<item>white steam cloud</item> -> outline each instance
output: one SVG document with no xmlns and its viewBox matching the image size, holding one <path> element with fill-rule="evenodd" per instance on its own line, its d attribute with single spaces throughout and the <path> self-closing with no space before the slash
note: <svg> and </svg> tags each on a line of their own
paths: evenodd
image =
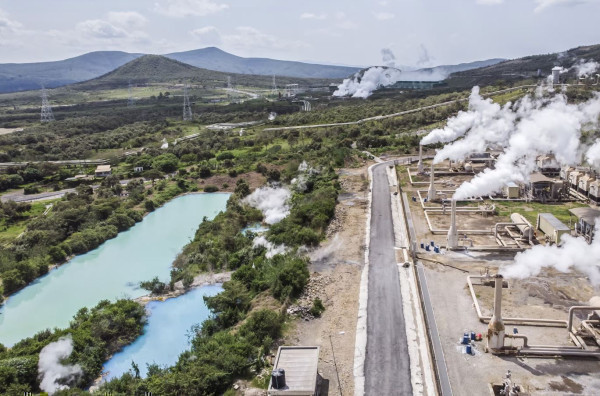
<svg viewBox="0 0 600 396">
<path fill-rule="evenodd" d="M 588 77 L 595 72 L 600 68 L 600 63 L 597 62 L 593 60 L 588 61 L 582 60 L 580 60 L 577 64 L 573 65 L 577 73 L 578 77 Z"/>
<path fill-rule="evenodd" d="M 592 166 L 597 169 L 600 169 L 600 140 L 597 140 L 586 152 L 585 157 L 587 162 Z"/>
<path fill-rule="evenodd" d="M 387 48 L 383 48 L 381 51 L 382 58 L 383 64 L 389 67 L 396 67 L 396 58 L 391 49 Z"/>
<path fill-rule="evenodd" d="M 40 351 L 38 366 L 38 372 L 41 378 L 40 388 L 44 391 L 51 395 L 60 390 L 68 389 L 70 388 L 63 383 L 75 380 L 79 376 L 83 374 L 80 365 L 62 365 L 60 361 L 70 356 L 73 350 L 73 345 L 71 335 L 61 338 L 57 341 L 47 345 Z"/>
<path fill-rule="evenodd" d="M 281 254 L 286 254 L 290 249 L 284 244 L 280 245 L 276 245 L 268 240 L 263 236 L 257 236 L 253 241 L 253 247 L 257 247 L 261 246 L 267 249 L 265 256 L 267 259 L 271 258 L 276 255 Z"/>
<path fill-rule="evenodd" d="M 573 268 L 587 275 L 594 286 L 600 285 L 600 261 L 597 260 L 600 255 L 600 238 L 594 238 L 590 246 L 583 238 L 575 237 L 568 235 L 562 235 L 562 246 L 548 246 L 538 245 L 524 252 L 518 253 L 515 257 L 514 263 L 501 269 L 501 274 L 508 278 L 517 278 L 521 279 L 537 275 L 545 268 L 553 268 L 564 273 L 568 272 Z M 596 236 L 600 235 L 600 217 L 596 221 Z"/>
<path fill-rule="evenodd" d="M 480 130 L 486 127 L 490 123 L 494 122 L 499 119 L 502 108 L 490 99 L 485 99 L 481 96 L 479 86 L 474 86 L 469 98 L 468 111 L 461 111 L 455 116 L 449 119 L 446 126 L 443 128 L 433 130 L 421 140 L 420 144 L 425 145 L 439 143 L 445 143 L 453 141 L 472 130 Z"/>
<path fill-rule="evenodd" d="M 312 167 L 304 160 L 298 167 L 298 176 L 291 181 L 292 184 L 296 190 L 301 192 L 305 192 L 308 188 L 307 183 L 310 176 L 320 173 L 319 170 Z"/>
<path fill-rule="evenodd" d="M 463 183 L 455 192 L 454 199 L 462 199 L 489 194 L 500 190 L 504 184 L 512 181 L 517 182 L 526 182 L 536 167 L 535 160 L 537 155 L 552 153 L 559 163 L 572 165 L 578 163 L 581 157 L 582 148 L 580 142 L 582 128 L 596 126 L 600 112 L 600 95 L 598 94 L 588 101 L 580 104 L 568 104 L 566 96 L 559 94 L 549 100 L 528 98 L 524 100 L 514 109 L 508 107 L 502 108 L 506 116 L 504 124 L 496 121 L 487 125 L 490 134 L 498 133 L 498 137 L 503 135 L 503 130 L 499 129 L 492 131 L 493 125 L 499 125 L 503 128 L 512 122 L 515 112 L 518 117 L 506 139 L 497 139 L 505 148 L 503 153 L 498 157 L 494 169 L 488 169 L 474 177 L 471 181 Z"/>
<path fill-rule="evenodd" d="M 257 189 L 251 194 L 244 199 L 244 202 L 257 209 L 261 210 L 265 218 L 264 221 L 268 224 L 273 224 L 277 223 L 287 216 L 291 210 L 288 202 L 291 196 L 291 192 L 286 188 L 281 187 L 277 188 L 269 187 L 262 187 Z"/>
</svg>

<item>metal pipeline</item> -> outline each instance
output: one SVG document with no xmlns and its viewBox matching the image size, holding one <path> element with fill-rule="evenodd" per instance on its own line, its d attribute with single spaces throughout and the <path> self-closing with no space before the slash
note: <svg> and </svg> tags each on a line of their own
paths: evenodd
<svg viewBox="0 0 600 396">
<path fill-rule="evenodd" d="M 600 338 L 599 331 L 593 328 L 590 324 L 591 321 L 593 324 L 600 325 L 600 321 L 594 320 L 583 320 L 581 324 L 591 335 L 595 340 L 598 345 L 600 345 Z"/>
<path fill-rule="evenodd" d="M 575 311 L 591 311 L 600 310 L 600 306 L 573 306 L 569 308 L 569 317 L 568 321 L 567 328 L 569 332 L 572 332 L 573 319 Z"/>
</svg>

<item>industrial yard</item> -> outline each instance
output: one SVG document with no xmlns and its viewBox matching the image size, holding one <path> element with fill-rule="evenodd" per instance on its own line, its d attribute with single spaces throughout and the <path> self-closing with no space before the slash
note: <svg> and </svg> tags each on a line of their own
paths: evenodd
<svg viewBox="0 0 600 396">
<path fill-rule="evenodd" d="M 462 200 L 452 199 L 457 187 L 473 178 L 487 167 L 493 168 L 496 154 L 488 152 L 473 161 L 432 163 L 422 155 L 410 164 L 401 163 L 396 168 L 402 191 L 407 197 L 405 211 L 414 223 L 416 262 L 423 267 L 453 395 L 497 394 L 504 381 L 518 386 L 520 394 L 580 394 L 591 395 L 600 393 L 600 349 L 597 311 L 589 309 L 590 301 L 598 292 L 586 274 L 576 271 L 560 272 L 553 268 L 542 270 L 538 275 L 519 279 L 507 279 L 497 275 L 514 262 L 515 254 L 540 246 L 561 244 L 562 234 L 580 235 L 591 244 L 597 207 L 594 186 L 598 183 L 592 169 L 560 167 L 550 155 L 537 157 L 538 168 L 528 183 L 511 183 L 496 194 Z M 573 318 L 572 331 L 568 332 L 570 307 Z"/>
</svg>

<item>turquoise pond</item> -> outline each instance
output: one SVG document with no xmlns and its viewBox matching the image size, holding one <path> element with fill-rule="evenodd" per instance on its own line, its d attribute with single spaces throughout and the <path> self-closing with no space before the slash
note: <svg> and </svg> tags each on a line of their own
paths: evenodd
<svg viewBox="0 0 600 396">
<path fill-rule="evenodd" d="M 229 194 L 190 194 L 176 198 L 145 217 L 143 221 L 92 251 L 71 260 L 9 298 L 0 309 L 0 343 L 9 346 L 44 329 L 58 327 L 66 327 L 75 313 L 82 307 L 93 307 L 102 299 L 135 298 L 148 293 L 139 287 L 139 282 L 151 279 L 156 276 L 165 281 L 169 279 L 171 264 L 184 245 L 192 239 L 198 226 L 204 217 L 212 218 L 225 208 Z"/>
<path fill-rule="evenodd" d="M 189 343 L 192 326 L 200 324 L 211 315 L 203 300 L 203 296 L 214 296 L 223 290 L 220 285 L 211 285 L 195 289 L 181 296 L 163 301 L 151 301 L 146 307 L 149 314 L 148 321 L 144 329 L 144 334 L 131 344 L 115 355 L 105 365 L 103 370 L 106 374 L 106 381 L 119 376 L 132 369 L 132 361 L 136 363 L 139 368 L 141 376 L 145 378 L 147 371 L 147 364 L 156 364 L 161 367 L 170 366 L 177 362 L 179 354 L 189 348 Z"/>
</svg>

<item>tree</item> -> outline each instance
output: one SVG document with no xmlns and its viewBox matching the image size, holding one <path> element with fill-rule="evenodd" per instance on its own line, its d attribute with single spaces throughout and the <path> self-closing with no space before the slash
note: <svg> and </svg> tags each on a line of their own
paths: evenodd
<svg viewBox="0 0 600 396">
<path fill-rule="evenodd" d="M 166 153 L 168 154 L 163 154 L 158 156 L 154 159 L 152 163 L 152 167 L 166 173 L 174 172 L 177 169 L 179 161 L 175 155 L 170 153 Z"/>
<path fill-rule="evenodd" d="M 163 174 L 160 170 L 156 169 L 150 169 L 143 172 L 142 175 L 145 178 L 151 180 L 153 187 L 155 184 L 155 180 L 157 179 L 161 179 L 163 178 Z"/>
</svg>

